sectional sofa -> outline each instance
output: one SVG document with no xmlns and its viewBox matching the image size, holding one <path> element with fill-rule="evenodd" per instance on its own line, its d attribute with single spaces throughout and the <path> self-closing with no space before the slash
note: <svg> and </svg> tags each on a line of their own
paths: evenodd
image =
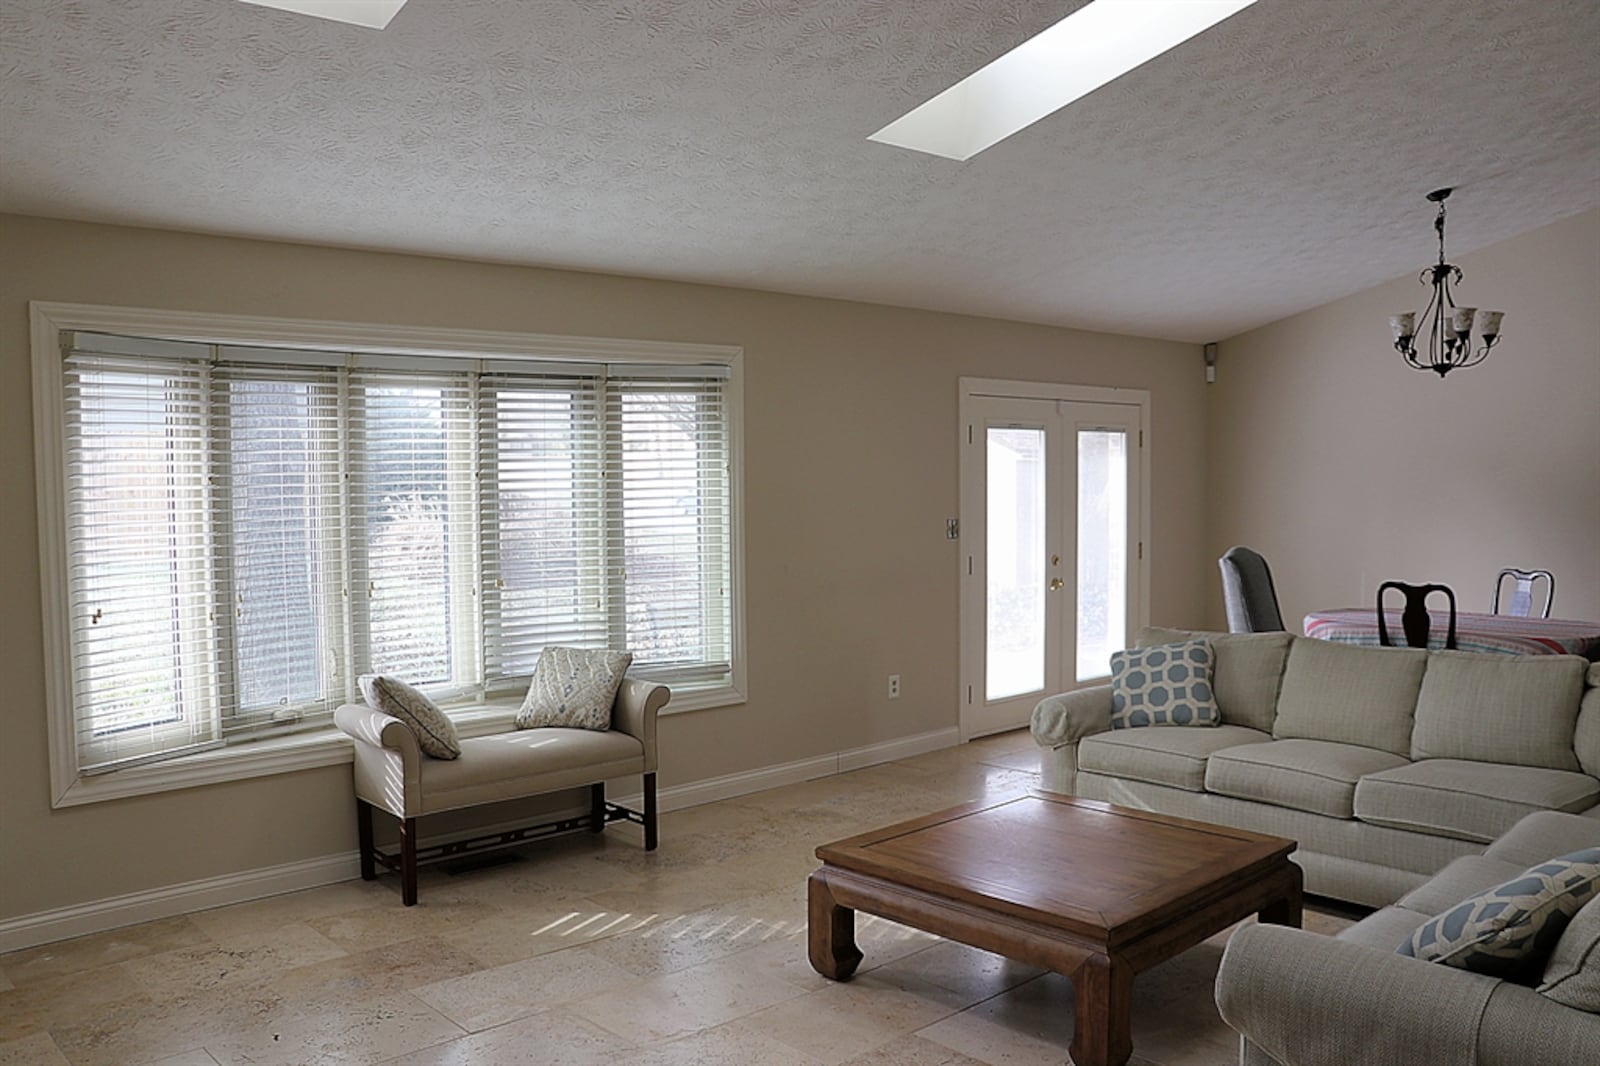
<svg viewBox="0 0 1600 1066">
<path fill-rule="evenodd" d="M 1112 693 L 1109 684 L 1051 697 L 1036 706 L 1032 734 L 1041 747 L 1043 788 L 1296 839 L 1308 892 L 1371 906 L 1391 904 L 1460 856 L 1477 855 L 1528 813 L 1550 809 L 1600 819 L 1600 666 L 1573 656 L 1520 656 L 1349 646 L 1284 634 L 1213 634 L 1147 628 L 1138 635 L 1140 647 L 1206 637 L 1214 654 L 1212 684 L 1222 724 L 1111 729 Z"/>
</svg>

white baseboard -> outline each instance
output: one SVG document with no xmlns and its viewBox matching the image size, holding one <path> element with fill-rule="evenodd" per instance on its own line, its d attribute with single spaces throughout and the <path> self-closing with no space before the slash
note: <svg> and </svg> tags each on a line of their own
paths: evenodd
<svg viewBox="0 0 1600 1066">
<path fill-rule="evenodd" d="M 353 879 L 359 876 L 359 858 L 354 851 L 183 883 L 17 917 L 0 921 L 0 953 L 139 923 Z"/>
<path fill-rule="evenodd" d="M 358 878 L 358 854 L 354 851 L 188 882 L 0 920 L 0 953 L 140 923 Z M 947 728 L 820 756 L 661 789 L 658 795 L 658 811 L 677 810 L 855 770 L 956 745 L 959 741 L 958 729 Z M 641 793 L 619 796 L 613 801 L 636 809 L 643 802 Z M 556 812 L 551 817 L 578 816 L 583 810 Z M 493 831 L 494 827 L 478 827 L 473 834 Z M 430 838 L 420 841 L 425 846 L 436 841 Z"/>
</svg>

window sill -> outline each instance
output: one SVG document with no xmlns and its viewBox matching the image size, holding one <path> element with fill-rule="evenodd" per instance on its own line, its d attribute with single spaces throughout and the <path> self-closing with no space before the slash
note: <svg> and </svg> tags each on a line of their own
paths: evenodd
<svg viewBox="0 0 1600 1066">
<path fill-rule="evenodd" d="M 208 751 L 161 763 L 132 767 L 101 775 L 76 778 L 52 803 L 54 809 L 352 763 L 352 740 L 333 725 L 323 730 Z M 521 699 L 494 699 L 470 710 L 453 710 L 450 715 L 461 737 L 470 738 L 504 732 L 512 727 Z M 743 703 L 745 694 L 729 686 L 676 694 L 660 714 L 682 713 Z"/>
</svg>

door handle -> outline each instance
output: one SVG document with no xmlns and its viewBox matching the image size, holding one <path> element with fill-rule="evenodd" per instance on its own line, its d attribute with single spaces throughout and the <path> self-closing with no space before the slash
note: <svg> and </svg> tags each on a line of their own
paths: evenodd
<svg viewBox="0 0 1600 1066">
<path fill-rule="evenodd" d="M 1060 577 L 1051 579 L 1049 586 L 1049 590 L 1053 591 L 1059 590 L 1064 586 L 1064 582 Z"/>
</svg>

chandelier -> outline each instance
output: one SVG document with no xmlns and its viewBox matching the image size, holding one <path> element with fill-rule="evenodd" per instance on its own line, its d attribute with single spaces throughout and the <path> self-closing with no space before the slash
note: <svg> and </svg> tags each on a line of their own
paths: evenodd
<svg viewBox="0 0 1600 1066">
<path fill-rule="evenodd" d="M 1455 306 L 1450 287 L 1462 280 L 1462 271 L 1445 260 L 1445 202 L 1454 190 L 1445 188 L 1429 193 L 1426 199 L 1439 205 L 1434 225 L 1439 241 L 1439 259 L 1437 264 L 1423 270 L 1418 277 L 1421 283 L 1433 287 L 1429 303 L 1420 316 L 1426 335 L 1426 352 L 1419 351 L 1416 324 L 1418 316 L 1409 312 L 1393 315 L 1390 320 L 1396 350 L 1400 352 L 1408 365 L 1415 369 L 1436 372 L 1442 378 L 1453 369 L 1473 366 L 1483 361 L 1499 338 L 1503 312 Z M 1472 338 L 1474 318 L 1482 346 L 1474 350 Z"/>
</svg>

